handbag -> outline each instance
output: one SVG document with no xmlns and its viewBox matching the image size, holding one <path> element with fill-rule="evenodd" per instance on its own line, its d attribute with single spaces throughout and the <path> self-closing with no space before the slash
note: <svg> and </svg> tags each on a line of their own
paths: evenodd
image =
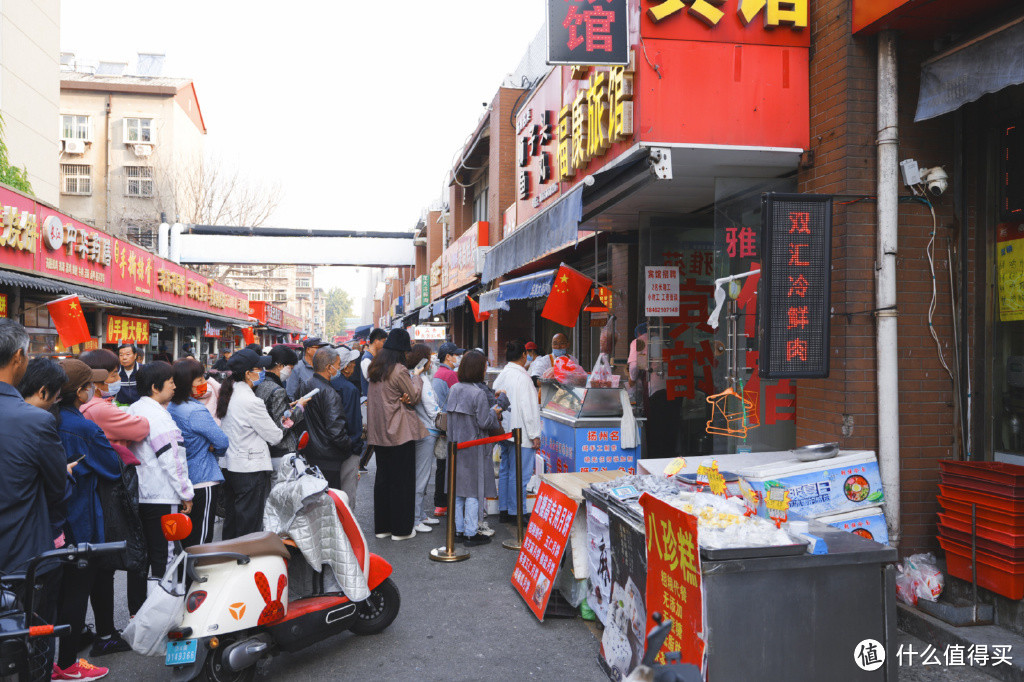
<svg viewBox="0 0 1024 682">
<path fill-rule="evenodd" d="M 447 460 L 448 454 L 448 442 L 446 437 L 442 435 L 436 439 L 434 447 L 434 455 L 437 460 Z"/>
<path fill-rule="evenodd" d="M 147 599 L 122 633 L 123 639 L 139 654 L 153 656 L 164 656 L 167 632 L 181 624 L 185 611 L 185 596 L 186 592 L 184 562 L 187 554 L 182 550 L 168 566 L 163 577 L 149 588 Z"/>
<path fill-rule="evenodd" d="M 443 433 L 447 433 L 447 418 L 448 414 L 444 411 L 439 411 L 435 416 L 434 423 L 436 428 Z"/>
</svg>

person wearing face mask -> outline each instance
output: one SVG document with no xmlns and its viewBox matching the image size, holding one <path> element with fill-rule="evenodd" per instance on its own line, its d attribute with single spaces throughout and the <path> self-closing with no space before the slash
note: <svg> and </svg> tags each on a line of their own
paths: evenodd
<svg viewBox="0 0 1024 682">
<path fill-rule="evenodd" d="M 264 507 L 270 491 L 273 466 L 269 446 L 279 443 L 284 438 L 284 431 L 274 422 L 264 402 L 253 392 L 265 379 L 265 371 L 259 367 L 260 356 L 247 348 L 233 354 L 229 361 L 230 376 L 221 387 L 217 414 L 221 419 L 221 427 L 230 441 L 225 457 L 225 519 L 223 529 L 223 540 L 231 539 L 262 530 Z"/>
<path fill-rule="evenodd" d="M 106 371 L 107 375 L 99 382 L 95 383 L 96 391 L 92 399 L 82 406 L 81 411 L 86 417 L 100 426 L 111 443 L 127 447 L 129 443 L 141 440 L 149 434 L 149 422 L 145 417 L 131 415 L 115 406 L 112 402 L 119 392 L 122 384 L 118 371 L 119 367 L 117 356 L 110 350 L 98 349 L 84 353 L 78 358 L 92 369 Z"/>
<path fill-rule="evenodd" d="M 205 378 L 201 383 L 192 388 L 192 397 L 204 405 L 213 418 L 216 424 L 220 427 L 220 421 L 216 414 L 221 383 L 208 372 L 206 365 L 203 365 L 203 375 Z"/>
<path fill-rule="evenodd" d="M 525 369 L 529 372 L 531 365 L 536 358 L 536 354 L 538 349 L 536 343 L 532 341 L 528 341 L 525 345 L 526 353 L 526 362 Z"/>
<path fill-rule="evenodd" d="M 189 478 L 193 485 L 192 532 L 182 543 L 185 547 L 208 543 L 213 540 L 214 518 L 220 486 L 225 480 L 216 459 L 225 453 L 229 444 L 227 437 L 204 406 L 196 397 L 205 383 L 203 368 L 199 362 L 193 359 L 181 359 L 172 366 L 172 377 L 175 387 L 168 411 L 181 432 L 185 446 Z"/>
<path fill-rule="evenodd" d="M 541 376 L 548 370 L 554 366 L 555 359 L 561 357 L 567 357 L 578 365 L 577 359 L 568 353 L 569 343 L 568 337 L 562 333 L 556 333 L 552 338 L 551 346 L 552 350 L 550 354 L 538 357 L 530 363 L 530 374 L 536 386 Z"/>
<path fill-rule="evenodd" d="M 256 396 L 263 400 L 268 412 L 275 423 L 284 430 L 284 436 L 280 442 L 270 445 L 271 458 L 274 471 L 278 470 L 281 459 L 284 455 L 297 452 L 298 440 L 305 428 L 305 417 L 304 408 L 309 400 L 290 401 L 285 386 L 297 363 L 295 352 L 283 345 L 277 345 L 272 348 L 268 354 L 260 359 L 260 367 L 265 370 L 264 379 L 255 389 Z"/>
<path fill-rule="evenodd" d="M 303 453 L 310 465 L 319 467 L 331 487 L 341 490 L 346 494 L 349 507 L 354 509 L 358 482 L 358 457 L 353 456 L 352 441 L 349 435 L 342 396 L 331 386 L 331 380 L 341 373 L 341 359 L 337 350 L 328 346 L 318 350 L 313 359 L 313 377 L 302 385 L 301 392 L 305 394 L 319 388 L 306 407 L 306 429 L 309 435 L 309 442 Z"/>
<path fill-rule="evenodd" d="M 332 386 L 341 396 L 348 434 L 352 442 L 353 453 L 358 456 L 363 450 L 363 421 L 360 407 L 361 397 L 360 389 L 351 380 L 357 377 L 360 356 L 359 351 L 340 346 L 336 349 L 339 353 L 341 372 L 330 381 Z"/>
<path fill-rule="evenodd" d="M 58 417 L 58 432 L 68 463 L 77 462 L 72 472 L 74 483 L 67 505 L 65 532 L 68 543 L 105 543 L 104 517 L 98 490 L 98 480 L 114 481 L 121 479 L 121 461 L 100 427 L 82 414 L 81 407 L 92 399 L 96 390 L 95 383 L 105 381 L 108 375 L 107 370 L 93 369 L 80 360 L 71 358 L 60 362 L 68 378 L 61 390 Z M 59 653 L 53 673 L 57 679 L 95 678 L 104 675 L 103 670 L 78 657 L 79 639 L 84 628 L 89 599 L 97 574 L 96 562 L 90 562 L 84 567 L 71 563 L 64 567 L 60 590 L 58 622 L 71 625 L 70 632 L 60 637 Z"/>
<path fill-rule="evenodd" d="M 140 463 L 137 469 L 139 478 L 139 513 L 148 552 L 148 564 L 144 572 L 129 573 L 128 586 L 128 604 L 130 614 L 134 616 L 141 607 L 147 597 L 147 575 L 151 572 L 154 577 L 162 578 L 169 560 L 169 544 L 163 534 L 161 516 L 180 510 L 187 514 L 191 512 L 194 490 L 188 475 L 187 455 L 182 434 L 167 409 L 175 390 L 172 366 L 163 362 L 153 362 L 141 367 L 137 373 L 137 387 L 141 397 L 127 409 L 129 414 L 146 417 L 150 425 L 150 431 L 146 438 L 129 446 Z"/>
</svg>

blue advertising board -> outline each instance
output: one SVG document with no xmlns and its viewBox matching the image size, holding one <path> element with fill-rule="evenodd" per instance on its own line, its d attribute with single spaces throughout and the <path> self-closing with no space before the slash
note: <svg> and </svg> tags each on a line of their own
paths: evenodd
<svg viewBox="0 0 1024 682">
<path fill-rule="evenodd" d="M 639 448 L 625 449 L 620 446 L 621 430 L 617 427 L 574 427 L 542 415 L 541 453 L 545 460 L 546 471 L 553 473 L 570 473 L 609 470 L 622 470 L 632 474 L 636 473 L 636 462 Z"/>
</svg>

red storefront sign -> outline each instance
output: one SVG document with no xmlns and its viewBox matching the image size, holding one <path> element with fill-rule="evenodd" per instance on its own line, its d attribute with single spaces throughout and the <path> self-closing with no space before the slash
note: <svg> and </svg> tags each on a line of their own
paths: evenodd
<svg viewBox="0 0 1024 682">
<path fill-rule="evenodd" d="M 248 319 L 248 299 L 229 288 L 156 256 L 142 248 L 112 237 L 9 189 L 0 187 L 0 267 L 41 275 L 63 281 L 83 284 L 101 289 L 237 319 Z"/>
<path fill-rule="evenodd" d="M 704 668 L 705 637 L 703 615 L 703 592 L 697 518 L 678 509 L 644 492 L 639 501 L 644 510 L 647 552 L 647 579 L 646 584 L 647 632 L 656 625 L 650 615 L 657 611 L 672 622 L 671 630 L 656 661 L 665 664 L 665 652 L 680 652 L 680 662 Z"/>
<path fill-rule="evenodd" d="M 485 221 L 480 221 L 470 226 L 463 234 L 442 253 L 441 260 L 441 294 L 446 294 L 474 281 L 478 276 L 477 263 L 478 247 L 484 247 L 489 245 L 489 223 Z"/>
<path fill-rule="evenodd" d="M 224 331 L 224 328 L 214 326 L 207 320 L 204 326 L 204 338 L 211 338 L 220 339 Z"/>
<path fill-rule="evenodd" d="M 280 328 L 284 325 L 284 311 L 276 307 L 265 301 L 252 301 L 250 304 L 251 315 L 264 324 Z"/>
<path fill-rule="evenodd" d="M 578 503 L 546 483 L 541 483 L 511 580 L 513 587 L 519 592 L 535 615 L 542 621 L 561 559 L 566 547 Z"/>
<path fill-rule="evenodd" d="M 123 342 L 129 342 L 148 346 L 150 337 L 149 330 L 149 321 L 144 319 L 107 315 L 106 344 L 119 344 Z"/>
<path fill-rule="evenodd" d="M 302 331 L 303 327 L 303 323 L 301 318 L 285 311 L 283 314 L 282 326 L 287 330 L 297 332 Z"/>
</svg>

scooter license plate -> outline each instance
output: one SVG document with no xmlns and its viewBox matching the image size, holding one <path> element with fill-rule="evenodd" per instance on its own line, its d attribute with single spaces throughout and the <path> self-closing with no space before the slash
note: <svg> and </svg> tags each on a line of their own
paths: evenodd
<svg viewBox="0 0 1024 682">
<path fill-rule="evenodd" d="M 190 640 L 172 641 L 167 642 L 165 666 L 172 666 L 185 665 L 194 663 L 197 657 L 197 639 L 188 639 Z"/>
</svg>

